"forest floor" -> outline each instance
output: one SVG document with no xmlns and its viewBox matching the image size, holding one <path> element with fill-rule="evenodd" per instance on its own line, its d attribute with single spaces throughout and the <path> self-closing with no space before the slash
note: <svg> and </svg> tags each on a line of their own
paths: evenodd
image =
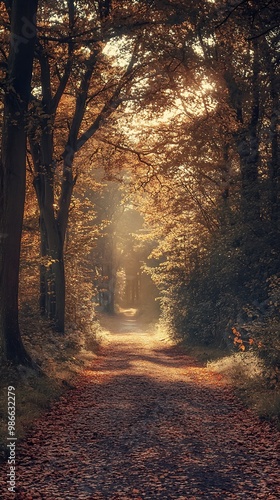
<svg viewBox="0 0 280 500">
<path fill-rule="evenodd" d="M 7 464 L 2 465 L 0 481 L 1 499 L 47 500 L 78 499 L 114 500 L 169 499 L 193 500 L 198 499 L 262 499 L 271 500 L 280 498 L 279 456 L 280 446 L 280 433 L 266 422 L 261 422 L 235 398 L 231 388 L 219 374 L 210 371 L 163 337 L 160 331 L 151 331 L 128 312 L 124 316 L 105 319 L 106 339 L 97 359 L 77 380 L 75 387 L 64 394 L 45 415 L 37 420 L 32 431 L 18 446 L 16 453 L 16 495 L 7 492 Z"/>
</svg>

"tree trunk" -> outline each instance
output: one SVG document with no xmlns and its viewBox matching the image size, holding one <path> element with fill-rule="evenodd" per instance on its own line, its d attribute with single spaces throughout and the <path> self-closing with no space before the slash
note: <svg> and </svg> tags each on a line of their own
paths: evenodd
<svg viewBox="0 0 280 500">
<path fill-rule="evenodd" d="M 114 315 L 115 313 L 115 297 L 116 279 L 114 273 L 114 271 L 111 267 L 110 272 L 110 276 L 108 286 L 108 303 L 106 308 L 106 312 L 109 314 Z"/>
<path fill-rule="evenodd" d="M 237 137 L 237 149 L 240 160 L 241 182 L 241 210 L 244 222 L 250 224 L 257 222 L 260 218 L 260 200 L 258 176 L 258 141 L 252 130 L 242 130 Z"/>
<path fill-rule="evenodd" d="M 259 107 L 260 78 L 259 79 L 260 71 L 258 43 L 256 39 L 253 44 L 252 76 L 249 89 L 247 89 L 251 94 L 252 100 L 251 109 L 246 108 L 248 105 L 245 99 L 244 91 L 235 80 L 234 75 L 234 69 L 230 67 L 224 74 L 228 89 L 230 102 L 236 114 L 236 119 L 240 129 L 235 135 L 235 141 L 237 150 L 240 160 L 241 184 L 241 211 L 244 223 L 250 226 L 260 220 L 260 202 L 259 179 L 258 173 L 259 165 L 259 142 L 258 129 L 260 106 Z M 244 115 L 250 114 L 249 123 L 245 123 Z"/>
<path fill-rule="evenodd" d="M 39 302 L 40 312 L 42 316 L 45 315 L 46 310 L 47 306 L 47 277 L 46 272 L 47 270 L 45 260 L 48 254 L 47 243 L 47 239 L 46 230 L 43 217 L 41 215 L 40 218 L 39 224 L 40 230 L 40 254 L 41 258 L 40 271 L 40 293 Z"/>
<path fill-rule="evenodd" d="M 36 28 L 34 22 L 37 9 L 37 0 L 14 0 L 11 12 L 11 41 L 8 65 L 8 74 L 7 89 L 4 101 L 4 116 L 0 173 L 0 183 L 1 188 L 0 201 L 1 219 L 0 223 L 1 245 L 0 313 L 1 317 L 0 329 L 1 343 L 1 355 L 4 362 L 10 362 L 14 364 L 32 364 L 31 359 L 25 350 L 21 338 L 18 319 L 18 298 L 20 251 L 25 193 L 26 155 L 26 141 L 25 120 L 30 94 Z"/>
<path fill-rule="evenodd" d="M 56 331 L 63 333 L 65 328 L 65 281 L 64 258 L 64 244 L 68 218 L 69 206 L 73 189 L 74 182 L 71 175 L 65 176 L 63 181 L 61 198 L 59 204 L 59 211 L 56 216 L 54 209 L 54 200 L 53 181 L 52 176 L 45 173 L 47 168 L 41 167 L 34 181 L 40 212 L 41 257 L 42 261 L 40 269 L 40 308 L 41 314 L 45 315 L 52 323 Z M 33 156 L 34 163 L 38 160 Z"/>
<path fill-rule="evenodd" d="M 52 323 L 56 331 L 64 333 L 65 313 L 65 282 L 64 261 L 63 254 L 64 240 L 59 229 L 58 223 L 52 211 L 45 213 L 45 207 L 39 200 L 41 214 L 40 219 L 41 245 L 41 251 L 42 263 L 40 269 L 40 308 L 41 314 L 46 316 Z M 37 199 L 41 200 L 41 197 Z"/>
<path fill-rule="evenodd" d="M 20 249 L 25 192 L 25 159 L 25 138 L 22 132 L 23 126 L 17 120 L 17 124 L 12 123 L 12 125 L 6 117 L 6 123 L 4 124 L 3 143 L 3 176 L 1 184 L 3 191 L 3 206 L 1 206 L 2 217 L 1 224 L 1 247 L 2 252 L 1 259 L 1 336 L 4 359 L 17 363 L 26 363 L 29 358 L 22 344 L 18 320 L 18 295 L 19 275 Z M 6 98 L 5 108 L 8 115 L 10 114 L 13 106 Z M 13 144 L 17 144 L 16 149 Z"/>
</svg>

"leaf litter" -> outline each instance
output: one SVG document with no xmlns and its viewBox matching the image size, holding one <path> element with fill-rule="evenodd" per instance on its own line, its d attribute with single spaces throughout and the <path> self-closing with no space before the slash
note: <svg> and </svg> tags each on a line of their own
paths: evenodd
<svg viewBox="0 0 280 500">
<path fill-rule="evenodd" d="M 17 450 L 16 477 L 16 495 L 9 493 L 6 484 L 7 464 L 3 466 L 0 478 L 1 499 L 33 500 L 37 499 L 54 500 L 71 499 L 114 500 L 177 499 L 181 500 L 210 499 L 258 499 L 275 500 L 280 498 L 279 455 L 279 432 L 266 422 L 262 422 L 236 399 L 224 378 L 206 368 L 174 346 L 161 340 L 158 333 L 144 330 L 136 324 L 128 328 L 129 321 L 123 319 L 109 323 L 110 333 L 97 361 L 77 380 L 75 388 L 60 398 L 44 416 L 37 420 L 32 430 Z"/>
</svg>

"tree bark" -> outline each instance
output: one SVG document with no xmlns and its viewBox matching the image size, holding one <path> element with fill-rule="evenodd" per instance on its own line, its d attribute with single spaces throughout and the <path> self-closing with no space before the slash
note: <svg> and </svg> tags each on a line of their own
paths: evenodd
<svg viewBox="0 0 280 500">
<path fill-rule="evenodd" d="M 1 251 L 0 308 L 0 316 L 1 356 L 4 362 L 10 362 L 14 364 L 32 364 L 31 359 L 24 347 L 21 338 L 18 316 L 18 299 L 20 252 L 25 194 L 26 154 L 26 115 L 30 95 L 34 48 L 36 35 L 36 28 L 35 19 L 37 8 L 37 0 L 13 0 L 11 12 L 11 37 L 5 97 L 4 98 L 4 116 L 0 170 L 0 186 L 1 190 L 0 199 L 1 221 L 0 219 Z"/>
<path fill-rule="evenodd" d="M 259 142 L 258 129 L 260 109 L 259 100 L 260 85 L 259 76 L 260 72 L 258 42 L 254 40 L 253 45 L 252 75 L 249 90 L 251 94 L 251 109 L 246 108 L 248 105 L 242 92 L 235 80 L 233 68 L 225 72 L 225 79 L 228 89 L 230 102 L 236 114 L 236 119 L 239 126 L 239 130 L 235 135 L 235 141 L 237 150 L 240 160 L 241 186 L 241 211 L 244 223 L 251 225 L 260 220 L 260 203 L 259 180 Z M 245 120 L 245 115 L 250 115 L 249 120 Z"/>
<path fill-rule="evenodd" d="M 260 220 L 260 202 L 259 179 L 259 140 L 258 129 L 260 110 L 260 95 L 259 97 L 260 89 L 259 75 L 260 71 L 258 43 L 255 39 L 253 43 L 252 92 L 252 102 L 250 122 L 249 122 L 247 131 L 247 137 L 244 156 L 240 150 L 240 162 L 242 182 L 242 207 L 244 221 L 250 224 L 254 223 Z"/>
<path fill-rule="evenodd" d="M 42 260 L 40 271 L 40 308 L 41 314 L 46 315 L 53 325 L 56 331 L 63 333 L 65 328 L 65 285 L 64 254 L 65 228 L 67 227 L 68 213 L 68 209 L 64 209 L 65 213 L 66 223 L 63 219 L 63 225 L 60 226 L 60 219 L 55 216 L 53 204 L 53 192 L 48 179 L 48 175 L 38 175 L 34 182 L 40 211 L 41 256 Z M 72 194 L 72 187 L 70 184 L 69 189 Z M 70 195 L 67 200 L 71 198 Z"/>
</svg>

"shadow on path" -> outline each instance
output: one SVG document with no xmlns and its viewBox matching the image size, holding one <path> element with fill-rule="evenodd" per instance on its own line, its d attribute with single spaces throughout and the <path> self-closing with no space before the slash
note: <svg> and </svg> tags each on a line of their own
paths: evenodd
<svg viewBox="0 0 280 500">
<path fill-rule="evenodd" d="M 17 464 L 17 499 L 120 499 L 163 499 L 259 499 L 277 500 L 280 485 L 277 469 L 277 437 L 266 423 L 260 424 L 254 416 L 237 402 L 223 380 L 169 344 L 160 340 L 160 333 L 148 331 L 133 318 L 127 319 L 123 317 L 110 322 L 109 340 L 98 361 L 80 379 L 77 387 L 53 406 L 52 410 L 39 421 L 30 436 L 21 446 Z M 130 334 L 122 329 L 129 324 Z M 11 498 L 4 493 L 2 499 Z"/>
</svg>

